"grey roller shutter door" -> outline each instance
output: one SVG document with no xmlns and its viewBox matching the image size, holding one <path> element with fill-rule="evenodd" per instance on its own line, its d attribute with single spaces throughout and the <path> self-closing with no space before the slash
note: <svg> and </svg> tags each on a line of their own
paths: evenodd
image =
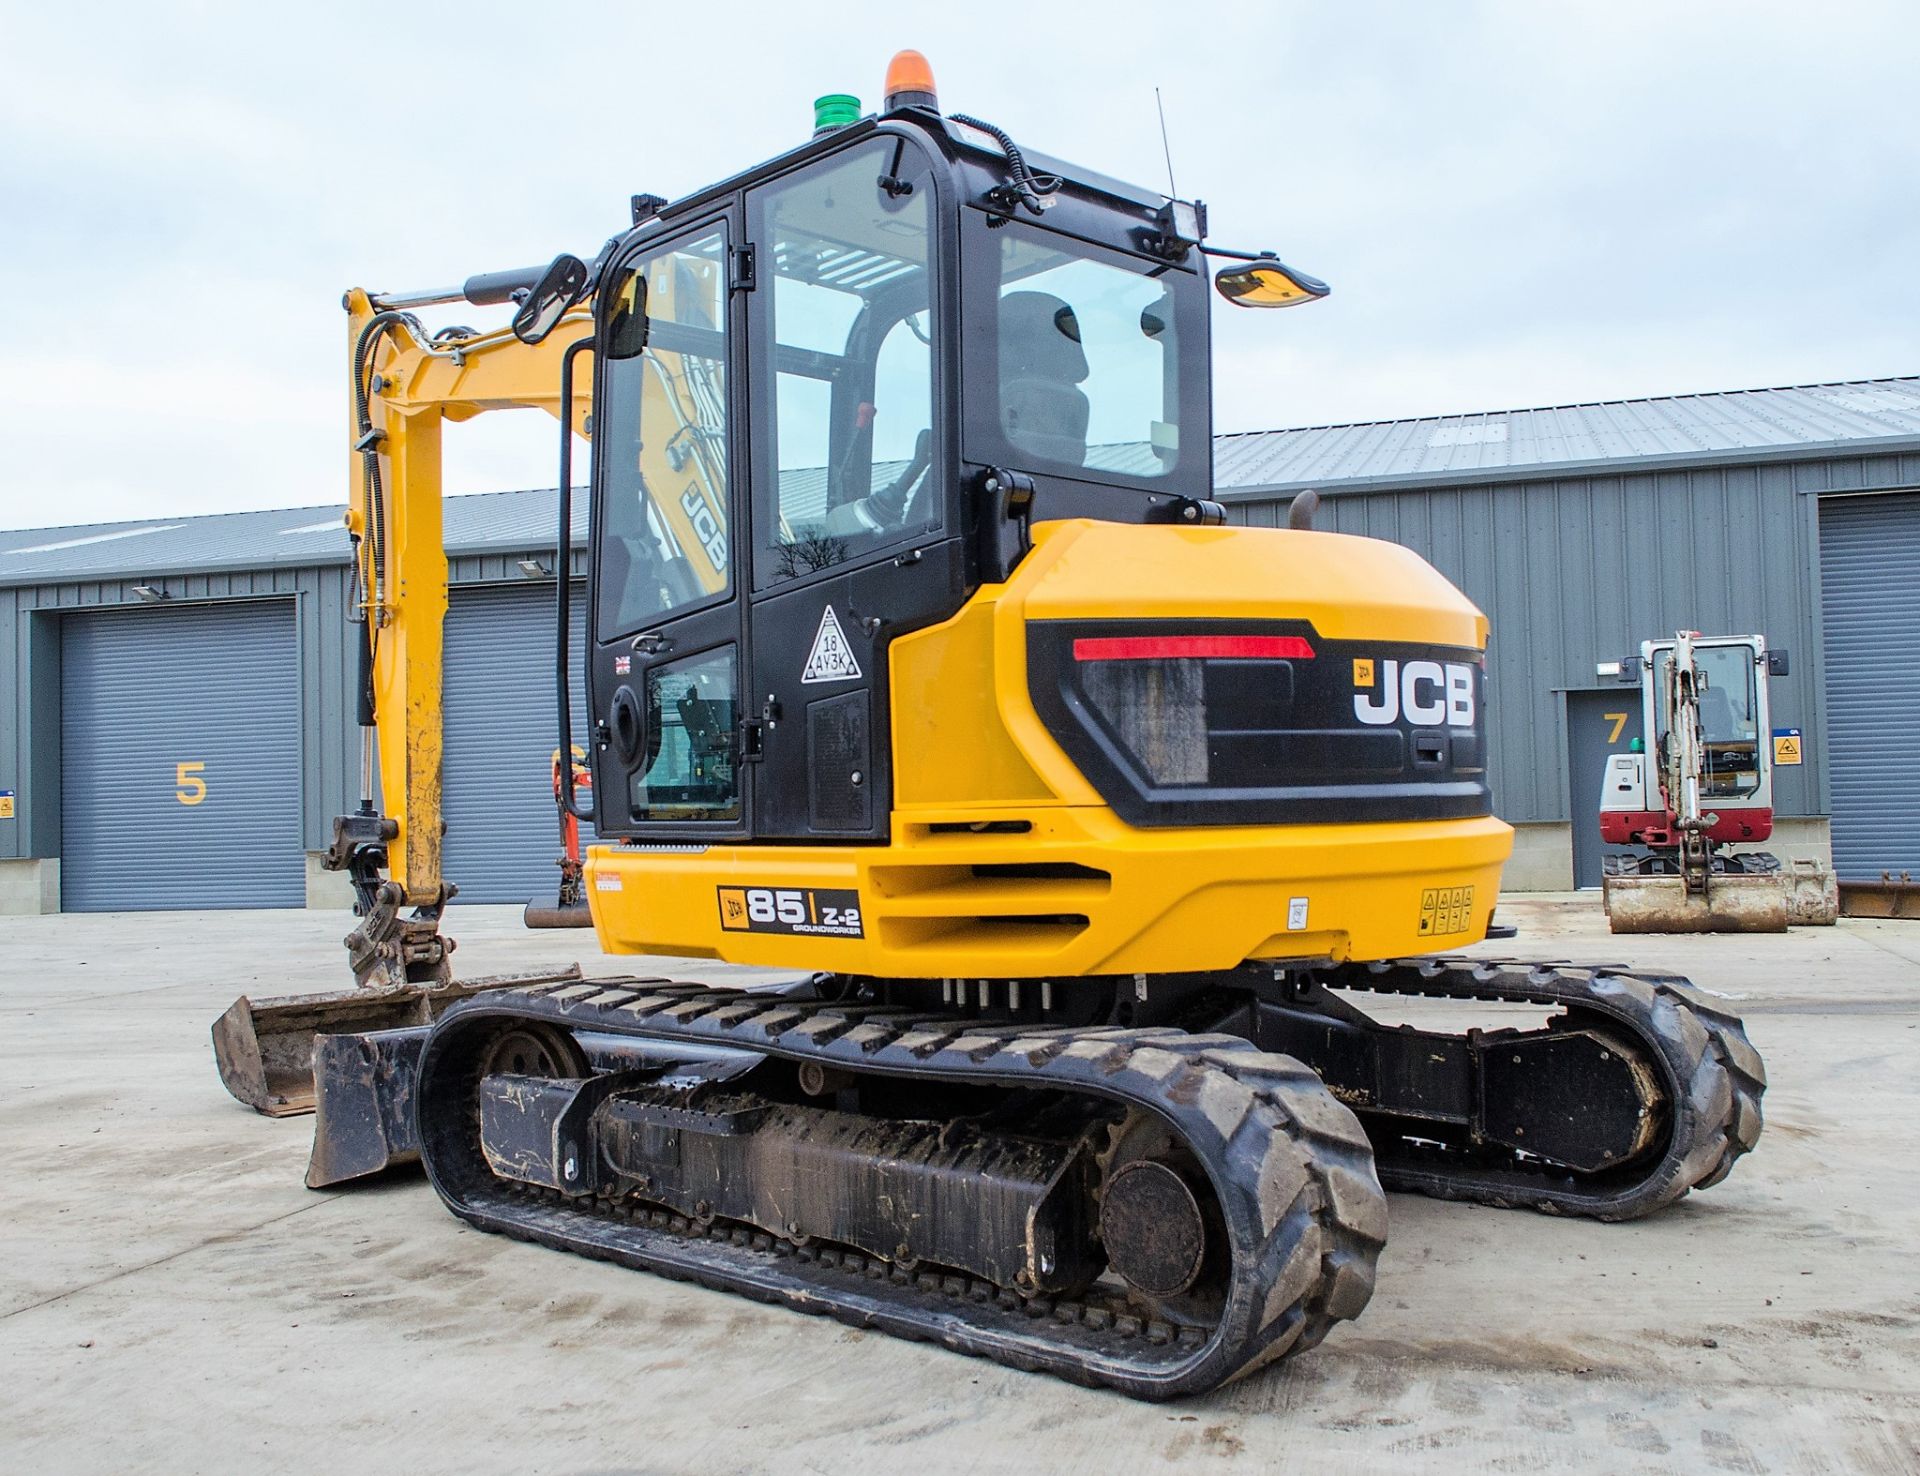
<svg viewBox="0 0 1920 1476">
<path fill-rule="evenodd" d="M 62 630 L 62 907 L 74 911 L 303 906 L 306 888 L 301 826 L 300 669 L 292 600 L 269 600 L 179 607 L 133 607 L 66 615 Z"/>
<path fill-rule="evenodd" d="M 554 692 L 554 586 L 545 583 L 452 590 L 445 636 L 443 805 L 446 827 L 443 873 L 460 888 L 457 902 L 518 903 L 554 897 L 558 883 L 559 832 L 550 782 L 556 723 Z M 580 681 L 585 645 L 585 584 L 575 582 L 572 639 L 574 742 L 583 744 L 588 724 Z M 591 838 L 591 826 L 582 823 L 583 845 Z"/>
<path fill-rule="evenodd" d="M 1846 880 L 1876 880 L 1883 872 L 1920 874 L 1920 689 L 1920 515 L 1920 495 L 1831 498 L 1820 503 L 1820 534 L 1827 705 L 1827 742 L 1832 801 L 1832 845 L 1837 875 Z"/>
</svg>

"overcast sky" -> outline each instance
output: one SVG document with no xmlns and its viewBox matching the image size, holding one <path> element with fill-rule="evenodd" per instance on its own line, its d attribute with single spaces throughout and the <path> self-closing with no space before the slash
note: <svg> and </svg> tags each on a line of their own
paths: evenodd
<svg viewBox="0 0 1920 1476">
<path fill-rule="evenodd" d="M 890 52 L 911 44 L 931 58 L 945 107 L 993 119 L 1033 148 L 1161 188 L 1166 183 L 1152 89 L 1163 90 L 1180 193 L 1208 200 L 1216 243 L 1270 248 L 1334 285 L 1329 301 L 1280 315 L 1216 310 L 1216 428 L 1251 429 L 1920 372 L 1920 130 L 1912 106 L 1920 8 L 1909 0 L 1808 4 L 1509 0 L 1190 6 L 1112 0 L 994 5 L 618 4 L 37 4 L 0 0 L 0 263 L 10 300 L 0 318 L 0 527 L 345 501 L 347 382 L 341 289 L 434 285 L 597 245 L 624 224 L 631 192 L 680 195 L 803 140 L 816 94 L 845 90 L 874 107 Z M 552 484 L 551 423 L 533 411 L 448 429 L 449 492 Z"/>
</svg>

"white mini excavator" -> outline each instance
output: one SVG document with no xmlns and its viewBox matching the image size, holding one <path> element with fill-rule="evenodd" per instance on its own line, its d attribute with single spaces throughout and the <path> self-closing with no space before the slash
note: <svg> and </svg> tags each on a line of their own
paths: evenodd
<svg viewBox="0 0 1920 1476">
<path fill-rule="evenodd" d="M 1684 932 L 1781 932 L 1791 925 L 1832 925 L 1838 916 L 1838 892 L 1831 870 L 1811 860 L 1783 861 L 1766 851 L 1734 851 L 1733 845 L 1768 840 L 1773 826 L 1768 677 L 1787 672 L 1786 652 L 1769 652 L 1762 636 L 1705 637 L 1683 630 L 1670 639 L 1643 642 L 1639 661 L 1644 731 L 1652 740 L 1608 759 L 1600 804 L 1600 830 L 1607 845 L 1639 847 L 1636 853 L 1607 855 L 1603 863 L 1603 900 L 1613 933 Z"/>
</svg>

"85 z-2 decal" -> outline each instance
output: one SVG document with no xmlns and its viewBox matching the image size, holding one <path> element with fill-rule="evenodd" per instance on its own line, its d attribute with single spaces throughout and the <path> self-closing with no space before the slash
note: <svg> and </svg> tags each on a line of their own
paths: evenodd
<svg viewBox="0 0 1920 1476">
<path fill-rule="evenodd" d="M 864 937 L 858 891 L 852 889 L 719 887 L 717 894 L 722 930 L 855 938 Z"/>
</svg>

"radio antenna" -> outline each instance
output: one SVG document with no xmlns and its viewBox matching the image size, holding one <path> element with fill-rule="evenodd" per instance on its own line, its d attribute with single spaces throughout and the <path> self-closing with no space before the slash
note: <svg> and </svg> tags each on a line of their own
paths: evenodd
<svg viewBox="0 0 1920 1476">
<path fill-rule="evenodd" d="M 1160 88 L 1156 85 L 1154 89 L 1157 110 L 1169 182 L 1169 197 L 1178 198 L 1175 182 L 1163 102 Z"/>
</svg>

